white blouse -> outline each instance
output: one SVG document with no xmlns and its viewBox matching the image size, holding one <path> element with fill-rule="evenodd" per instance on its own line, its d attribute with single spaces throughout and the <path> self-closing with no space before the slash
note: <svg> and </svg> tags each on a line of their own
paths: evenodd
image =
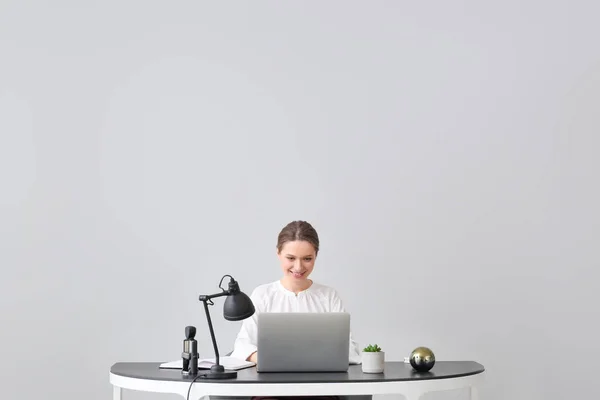
<svg viewBox="0 0 600 400">
<path fill-rule="evenodd" d="M 252 293 L 250 297 L 255 307 L 256 311 L 253 316 L 244 320 L 234 343 L 234 349 L 230 357 L 245 360 L 253 353 L 257 351 L 257 314 L 263 312 L 347 312 L 340 298 L 335 289 L 314 282 L 309 288 L 297 294 L 286 289 L 279 280 L 274 282 L 258 286 Z M 350 333 L 350 363 L 360 363 L 360 349 Z"/>
</svg>

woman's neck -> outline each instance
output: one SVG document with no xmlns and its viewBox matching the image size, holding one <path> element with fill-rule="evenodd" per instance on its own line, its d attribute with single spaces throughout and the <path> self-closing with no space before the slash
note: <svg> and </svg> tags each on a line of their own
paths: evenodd
<svg viewBox="0 0 600 400">
<path fill-rule="evenodd" d="M 305 279 L 301 281 L 294 280 L 294 281 L 283 278 L 282 280 L 281 278 L 281 283 L 285 289 L 286 289 L 296 294 L 297 294 L 308 289 L 308 288 L 312 286 L 313 282 L 313 281 L 309 279 Z"/>
</svg>

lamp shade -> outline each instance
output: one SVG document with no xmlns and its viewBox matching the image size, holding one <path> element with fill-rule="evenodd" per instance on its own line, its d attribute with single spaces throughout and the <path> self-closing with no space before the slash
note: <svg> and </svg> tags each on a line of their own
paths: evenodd
<svg viewBox="0 0 600 400">
<path fill-rule="evenodd" d="M 226 320 L 231 321 L 238 321 L 243 320 L 252 316 L 255 312 L 255 308 L 250 298 L 245 294 L 244 292 L 238 291 L 227 296 L 224 305 L 223 313 Z"/>
</svg>

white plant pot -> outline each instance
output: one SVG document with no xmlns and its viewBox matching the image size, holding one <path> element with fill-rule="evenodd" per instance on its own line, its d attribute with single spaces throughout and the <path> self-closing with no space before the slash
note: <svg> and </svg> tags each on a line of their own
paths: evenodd
<svg viewBox="0 0 600 400">
<path fill-rule="evenodd" d="M 362 371 L 365 373 L 381 373 L 384 371 L 385 359 L 385 354 L 383 351 L 377 352 L 364 352 L 363 350 L 361 358 L 362 366 Z"/>
</svg>

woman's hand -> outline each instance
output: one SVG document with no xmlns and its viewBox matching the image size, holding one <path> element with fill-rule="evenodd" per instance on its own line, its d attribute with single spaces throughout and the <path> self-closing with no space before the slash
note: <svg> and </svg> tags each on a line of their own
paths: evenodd
<svg viewBox="0 0 600 400">
<path fill-rule="evenodd" d="M 257 352 L 255 352 L 251 354 L 247 359 L 247 361 L 251 361 L 252 362 L 257 363 Z"/>
</svg>

